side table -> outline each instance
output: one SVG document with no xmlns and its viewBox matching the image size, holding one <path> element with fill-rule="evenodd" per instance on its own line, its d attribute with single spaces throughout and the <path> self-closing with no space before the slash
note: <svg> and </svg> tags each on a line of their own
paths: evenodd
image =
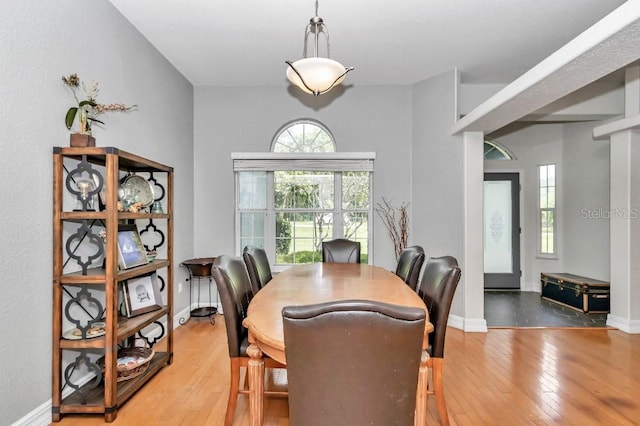
<svg viewBox="0 0 640 426">
<path fill-rule="evenodd" d="M 207 257 L 205 258 L 196 258 L 185 260 L 180 264 L 186 267 L 189 273 L 189 306 L 192 306 L 193 283 L 195 278 L 198 280 L 197 293 L 197 307 L 191 310 L 189 318 L 180 318 L 179 322 L 182 326 L 192 317 L 208 317 L 212 325 L 215 325 L 215 315 L 217 312 L 217 292 L 216 295 L 216 302 L 215 306 L 211 306 L 212 300 L 212 286 L 213 278 L 211 272 L 212 264 L 216 257 Z M 208 300 L 209 306 L 200 306 L 201 302 L 201 290 L 200 279 L 208 279 L 208 288 L 209 296 Z"/>
</svg>

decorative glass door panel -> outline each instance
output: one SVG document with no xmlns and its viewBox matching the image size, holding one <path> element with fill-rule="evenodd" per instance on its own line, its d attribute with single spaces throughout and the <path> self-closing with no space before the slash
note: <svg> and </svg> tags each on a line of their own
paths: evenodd
<svg viewBox="0 0 640 426">
<path fill-rule="evenodd" d="M 520 289 L 520 234 L 519 211 L 519 175 L 515 173 L 485 173 L 484 184 L 484 268 L 485 288 L 512 289 Z"/>
<path fill-rule="evenodd" d="M 486 273 L 512 273 L 512 257 L 511 234 L 512 230 L 511 215 L 512 200 L 511 197 L 511 181 L 484 181 L 484 269 Z"/>
</svg>

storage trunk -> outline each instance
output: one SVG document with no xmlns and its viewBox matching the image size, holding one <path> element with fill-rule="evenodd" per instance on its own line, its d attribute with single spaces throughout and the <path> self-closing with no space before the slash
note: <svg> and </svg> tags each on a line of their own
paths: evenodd
<svg viewBox="0 0 640 426">
<path fill-rule="evenodd" d="M 566 273 L 541 273 L 541 278 L 542 298 L 557 303 L 588 313 L 608 313 L 610 310 L 610 283 L 572 274 Z"/>
</svg>

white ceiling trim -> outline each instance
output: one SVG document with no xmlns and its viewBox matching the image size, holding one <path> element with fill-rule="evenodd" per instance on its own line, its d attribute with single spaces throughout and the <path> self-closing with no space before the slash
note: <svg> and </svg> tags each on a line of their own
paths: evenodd
<svg viewBox="0 0 640 426">
<path fill-rule="evenodd" d="M 452 129 L 452 134 L 468 131 L 481 131 L 489 133 L 534 112 L 548 104 L 640 59 L 640 1 L 629 1 L 615 10 L 500 91 L 455 123 Z"/>
<path fill-rule="evenodd" d="M 593 136 L 597 139 L 611 136 L 612 134 L 628 130 L 636 129 L 640 128 L 640 115 L 634 115 L 634 116 L 623 118 L 625 119 L 618 120 L 612 123 L 608 123 L 594 128 L 593 131 Z"/>
</svg>

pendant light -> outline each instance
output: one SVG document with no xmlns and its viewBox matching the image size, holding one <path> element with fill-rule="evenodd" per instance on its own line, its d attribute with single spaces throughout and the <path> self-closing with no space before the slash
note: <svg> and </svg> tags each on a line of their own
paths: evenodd
<svg viewBox="0 0 640 426">
<path fill-rule="evenodd" d="M 292 63 L 291 61 L 285 61 L 288 65 L 286 74 L 289 81 L 307 93 L 317 96 L 328 92 L 334 87 L 342 82 L 348 72 L 354 69 L 353 67 L 346 67 L 336 61 L 330 59 L 330 46 L 328 30 L 322 19 L 318 15 L 318 0 L 315 0 L 315 16 L 311 18 L 305 30 L 303 58 Z M 318 57 L 319 36 L 321 32 L 325 35 L 327 47 L 327 58 Z M 311 58 L 307 56 L 307 46 L 310 33 L 313 35 L 314 47 L 314 54 Z"/>
</svg>

